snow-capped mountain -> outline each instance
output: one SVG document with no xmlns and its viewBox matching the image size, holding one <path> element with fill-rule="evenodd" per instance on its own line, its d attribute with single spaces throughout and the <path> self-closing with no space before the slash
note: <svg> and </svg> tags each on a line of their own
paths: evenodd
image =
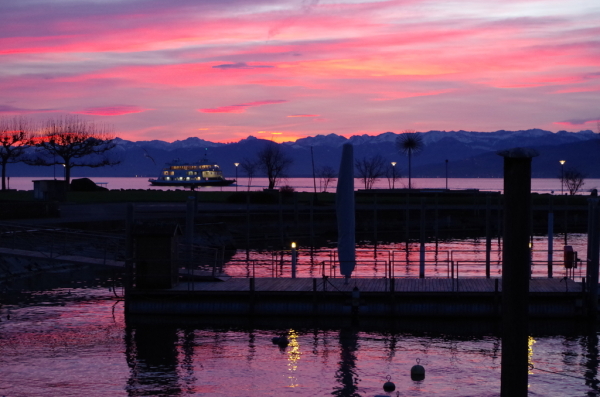
<svg viewBox="0 0 600 397">
<path fill-rule="evenodd" d="M 561 131 L 556 133 L 538 129 L 517 131 L 476 132 L 472 131 L 432 131 L 421 133 L 425 148 L 413 158 L 413 177 L 444 177 L 446 160 L 450 161 L 450 177 L 502 177 L 502 160 L 496 151 L 516 147 L 531 147 L 537 149 L 541 155 L 532 162 L 533 177 L 555 177 L 559 171 L 558 160 L 567 160 L 567 164 L 584 172 L 590 177 L 600 177 L 600 135 L 590 131 L 571 132 Z M 143 176 L 154 177 L 165 163 L 177 158 L 184 161 L 194 161 L 206 157 L 220 164 L 226 176 L 230 177 L 235 174 L 234 162 L 241 162 L 245 159 L 253 159 L 261 148 L 270 141 L 250 136 L 235 143 L 216 143 L 193 137 L 171 143 L 157 140 L 133 142 L 117 138 L 117 148 L 114 153 L 122 159 L 121 164 L 114 167 L 73 169 L 74 176 Z M 325 165 L 338 169 L 343 144 L 349 142 L 355 146 L 355 159 L 379 155 L 389 161 L 397 162 L 396 171 L 402 175 L 407 167 L 407 158 L 397 150 L 396 143 L 398 133 L 386 132 L 375 136 L 357 135 L 348 138 L 334 134 L 319 135 L 281 144 L 282 150 L 294 160 L 287 176 L 307 177 L 312 175 L 313 160 L 317 171 Z M 50 172 L 49 167 L 33 167 L 19 163 L 8 165 L 8 176 L 44 176 Z"/>
</svg>

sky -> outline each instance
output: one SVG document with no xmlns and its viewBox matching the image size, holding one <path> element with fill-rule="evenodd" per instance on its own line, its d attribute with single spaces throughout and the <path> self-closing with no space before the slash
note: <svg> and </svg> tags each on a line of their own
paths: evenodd
<svg viewBox="0 0 600 397">
<path fill-rule="evenodd" d="M 157 139 L 170 142 L 193 136 L 215 142 L 236 142 L 250 135 L 279 142 L 332 133 L 345 136 L 405 131 L 454 130 L 487 131 L 540 128 L 552 131 L 596 130 L 600 116 L 600 0 L 401 0 L 395 1 L 325 0 L 1 0 L 0 5 L 0 117 L 21 116 L 40 121 L 72 114 L 111 127 L 118 137 L 135 141 Z"/>
</svg>

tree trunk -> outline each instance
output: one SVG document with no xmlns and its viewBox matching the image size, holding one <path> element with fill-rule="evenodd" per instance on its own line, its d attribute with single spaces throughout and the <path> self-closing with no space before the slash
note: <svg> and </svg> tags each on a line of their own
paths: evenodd
<svg viewBox="0 0 600 397">
<path fill-rule="evenodd" d="M 2 161 L 1 165 L 2 167 L 1 173 L 2 185 L 2 191 L 6 190 L 6 169 L 7 161 Z"/>
<path fill-rule="evenodd" d="M 64 168 L 64 179 L 66 182 L 67 187 L 66 185 L 67 190 L 69 190 L 71 175 L 71 165 L 67 163 L 65 163 Z"/>
<path fill-rule="evenodd" d="M 410 149 L 408 152 L 408 162 L 409 168 L 408 166 L 409 184 L 409 189 L 412 189 L 411 180 L 411 155 L 412 153 Z"/>
</svg>

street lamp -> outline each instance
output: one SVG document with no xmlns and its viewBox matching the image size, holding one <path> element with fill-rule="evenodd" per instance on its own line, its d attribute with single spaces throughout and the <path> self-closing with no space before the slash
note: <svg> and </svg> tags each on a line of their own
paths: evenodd
<svg viewBox="0 0 600 397">
<path fill-rule="evenodd" d="M 561 165 L 561 195 L 564 195 L 564 165 L 566 161 L 567 160 L 559 160 L 559 162 Z"/>
<path fill-rule="evenodd" d="M 291 276 L 292 278 L 296 278 L 297 260 L 297 256 L 296 243 L 292 241 L 291 246 L 292 263 L 291 272 Z"/>
<path fill-rule="evenodd" d="M 398 162 L 391 162 L 393 172 L 392 181 L 392 189 L 395 189 L 395 167 L 397 163 Z"/>
<path fill-rule="evenodd" d="M 236 191 L 238 191 L 238 167 L 240 163 L 237 162 L 235 163 L 234 164 L 236 168 L 235 167 L 236 179 Z"/>
<path fill-rule="evenodd" d="M 447 158 L 445 161 L 445 167 L 446 179 L 446 183 L 445 187 L 447 191 L 448 189 L 448 164 L 449 160 Z"/>
</svg>

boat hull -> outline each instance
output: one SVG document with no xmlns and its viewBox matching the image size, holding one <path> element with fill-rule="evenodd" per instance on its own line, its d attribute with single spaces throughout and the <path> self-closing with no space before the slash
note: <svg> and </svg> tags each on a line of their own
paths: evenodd
<svg viewBox="0 0 600 397">
<path fill-rule="evenodd" d="M 219 180 L 214 180 L 192 181 L 165 181 L 153 179 L 149 179 L 150 184 L 153 186 L 172 186 L 189 187 L 191 188 L 207 186 L 207 187 L 216 186 L 228 186 L 233 184 L 236 180 L 225 180 L 227 179 Z"/>
</svg>

